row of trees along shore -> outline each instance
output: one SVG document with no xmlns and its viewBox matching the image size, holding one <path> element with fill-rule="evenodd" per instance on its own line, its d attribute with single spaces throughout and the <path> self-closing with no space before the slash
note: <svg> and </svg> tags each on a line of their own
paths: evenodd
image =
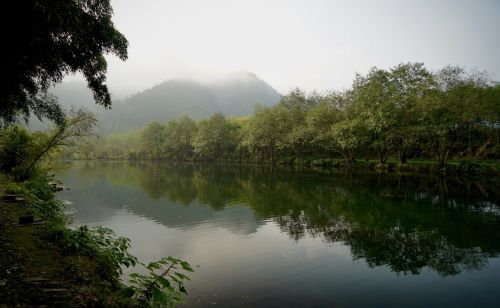
<svg viewBox="0 0 500 308">
<path fill-rule="evenodd" d="M 500 85 L 491 81 L 486 73 L 472 71 L 468 72 L 459 67 L 448 66 L 432 73 L 421 63 L 403 63 L 386 70 L 373 67 L 366 75 L 356 75 L 351 88 L 343 91 L 321 94 L 314 92 L 308 94 L 299 89 L 294 89 L 280 99 L 276 105 L 271 107 L 256 106 L 255 113 L 250 116 L 225 118 L 221 113 L 197 122 L 186 116 L 161 124 L 154 121 L 140 131 L 111 135 L 92 143 L 82 144 L 77 154 L 79 158 L 102 159 L 201 161 L 237 161 L 279 163 L 344 158 L 352 165 L 358 159 L 376 159 L 383 165 L 391 158 L 405 164 L 409 158 L 436 159 L 439 165 L 443 166 L 452 158 L 498 159 L 500 155 Z"/>
</svg>

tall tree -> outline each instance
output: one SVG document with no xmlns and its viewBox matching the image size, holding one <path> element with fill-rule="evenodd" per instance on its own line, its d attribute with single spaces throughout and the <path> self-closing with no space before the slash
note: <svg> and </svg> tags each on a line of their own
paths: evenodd
<svg viewBox="0 0 500 308">
<path fill-rule="evenodd" d="M 305 120 L 309 134 L 311 137 L 311 143 L 317 148 L 327 152 L 331 152 L 335 150 L 336 142 L 332 133 L 332 125 L 338 122 L 342 119 L 342 113 L 341 108 L 343 108 L 345 104 L 345 93 L 329 93 L 321 98 L 321 101 L 315 106 L 309 109 L 306 114 Z"/>
<path fill-rule="evenodd" d="M 56 99 L 46 92 L 49 87 L 61 81 L 66 74 L 80 72 L 84 75 L 97 103 L 109 108 L 111 104 L 111 97 L 105 84 L 107 64 L 104 55 L 108 53 L 114 54 L 124 61 L 127 57 L 128 41 L 115 27 L 111 19 L 113 11 L 109 0 L 25 0 L 12 2 L 1 19 L 1 29 L 2 39 L 6 46 L 3 50 L 4 54 L 0 60 L 0 124 L 13 123 L 20 115 L 27 119 L 33 112 L 38 118 L 45 117 L 60 124 L 64 122 L 64 114 Z"/>
<path fill-rule="evenodd" d="M 366 76 L 357 75 L 353 83 L 352 97 L 358 114 L 365 123 L 371 135 L 371 146 L 377 153 L 380 163 L 384 164 L 388 158 L 393 144 L 398 135 L 395 129 L 398 121 L 394 96 L 396 94 L 394 85 L 391 82 L 391 77 L 390 72 L 373 67 Z"/>
<path fill-rule="evenodd" d="M 165 130 L 165 140 L 168 153 L 174 158 L 178 160 L 186 160 L 191 158 L 194 150 L 193 143 L 197 130 L 196 124 L 190 117 L 184 116 L 179 119 L 170 121 L 166 123 Z"/>
<path fill-rule="evenodd" d="M 408 151 L 416 146 L 421 136 L 421 131 L 420 131 L 422 120 L 418 111 L 419 103 L 433 87 L 433 81 L 432 74 L 424 67 L 423 63 L 402 63 L 390 69 L 390 82 L 395 92 L 392 96 L 396 116 L 398 120 L 395 126 L 396 132 L 394 142 L 401 163 L 407 163 Z"/>
<path fill-rule="evenodd" d="M 37 132 L 33 134 L 32 154 L 30 158 L 27 162 L 27 166 L 22 175 L 25 178 L 29 177 L 38 163 L 51 152 L 61 147 L 75 146 L 76 144 L 84 139 L 93 135 L 93 131 L 97 121 L 94 115 L 84 109 L 80 109 L 70 111 L 69 115 L 58 125 L 48 132 Z"/>
<path fill-rule="evenodd" d="M 269 159 L 272 163 L 276 163 L 276 158 L 277 150 L 283 147 L 287 133 L 291 130 L 290 111 L 281 105 L 273 107 L 266 107 L 258 106 L 254 116 L 249 120 L 248 131 L 244 140 L 250 151 L 260 159 Z"/>
<path fill-rule="evenodd" d="M 366 146 L 369 141 L 369 132 L 365 123 L 358 117 L 350 115 L 345 115 L 343 119 L 332 126 L 332 134 L 338 150 L 350 164 L 354 164 L 358 155 Z"/>
<path fill-rule="evenodd" d="M 465 153 L 472 156 L 471 133 L 475 126 L 487 127 L 488 119 L 492 119 L 490 113 L 486 107 L 488 99 L 486 90 L 488 86 L 483 76 L 466 73 L 464 69 L 457 67 L 448 66 L 435 73 L 434 78 L 436 84 L 436 88 L 426 101 L 422 114 L 426 115 L 425 124 L 428 128 L 431 145 L 434 151 L 440 166 L 445 166 L 453 151 Z"/>
<path fill-rule="evenodd" d="M 216 113 L 209 119 L 200 121 L 198 124 L 198 131 L 194 143 L 194 150 L 199 159 L 212 161 L 215 160 L 220 160 L 226 157 L 233 152 L 236 147 L 236 141 L 234 137 L 232 125 L 228 122 L 222 114 Z"/>
<path fill-rule="evenodd" d="M 152 122 L 146 126 L 143 130 L 141 134 L 141 138 L 145 151 L 155 158 L 156 161 L 159 161 L 161 159 L 161 155 L 165 140 L 165 136 L 164 127 L 160 123 L 156 122 Z"/>
</svg>

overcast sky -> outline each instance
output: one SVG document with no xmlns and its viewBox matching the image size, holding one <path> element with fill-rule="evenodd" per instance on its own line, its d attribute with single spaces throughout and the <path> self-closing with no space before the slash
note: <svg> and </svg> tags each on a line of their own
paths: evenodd
<svg viewBox="0 0 500 308">
<path fill-rule="evenodd" d="M 129 39 L 129 58 L 125 63 L 109 56 L 108 84 L 114 93 L 130 93 L 147 88 L 171 78 L 194 77 L 205 79 L 214 76 L 222 76 L 233 71 L 244 70 L 251 71 L 283 93 L 296 86 L 309 90 L 341 89 L 349 86 L 356 72 L 365 73 L 372 66 L 387 68 L 402 62 L 413 61 L 424 62 L 431 70 L 450 64 L 491 72 L 496 80 L 500 79 L 500 0 L 441 1 L 369 1 L 292 1 L 182 0 L 112 0 L 115 26 Z"/>
</svg>

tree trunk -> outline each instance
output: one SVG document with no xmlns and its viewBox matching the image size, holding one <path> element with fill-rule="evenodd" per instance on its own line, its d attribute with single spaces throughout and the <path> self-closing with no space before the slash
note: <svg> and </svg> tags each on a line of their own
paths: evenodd
<svg viewBox="0 0 500 308">
<path fill-rule="evenodd" d="M 348 153 L 349 157 L 349 162 L 351 166 L 354 166 L 356 161 L 355 152 L 354 150 L 350 150 Z"/>
<path fill-rule="evenodd" d="M 398 149 L 399 156 L 399 160 L 401 164 L 403 164 L 407 163 L 407 150 L 405 149 L 400 149 L 399 151 Z"/>
<path fill-rule="evenodd" d="M 379 147 L 377 150 L 377 151 L 379 158 L 379 160 L 381 164 L 385 164 L 388 158 L 388 151 L 386 150 L 382 151 Z"/>
<path fill-rule="evenodd" d="M 35 158 L 28 167 L 23 173 L 23 177 L 28 177 L 32 170 L 40 159 L 53 147 L 59 142 L 58 139 L 61 135 L 63 130 L 59 130 L 51 139 L 44 148 Z"/>
<path fill-rule="evenodd" d="M 471 133 L 470 122 L 468 122 L 468 139 L 467 152 L 467 156 L 470 157 L 472 156 L 471 145 Z"/>
<path fill-rule="evenodd" d="M 158 162 L 160 160 L 159 149 L 159 143 L 157 139 L 156 138 L 154 139 L 156 151 L 156 161 Z"/>
<path fill-rule="evenodd" d="M 444 145 L 440 144 L 439 146 L 438 153 L 438 163 L 440 167 L 444 167 L 447 163 L 447 162 L 449 155 L 450 150 Z"/>
</svg>

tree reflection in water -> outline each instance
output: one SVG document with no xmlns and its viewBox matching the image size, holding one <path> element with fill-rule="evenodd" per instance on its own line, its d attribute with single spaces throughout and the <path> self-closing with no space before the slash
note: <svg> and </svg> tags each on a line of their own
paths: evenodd
<svg viewBox="0 0 500 308">
<path fill-rule="evenodd" d="M 408 176 L 368 173 L 346 174 L 341 172 L 295 171 L 265 167 L 187 165 L 177 166 L 146 164 L 123 164 L 118 168 L 102 163 L 96 165 L 90 164 L 80 168 L 81 175 L 98 173 L 114 184 L 139 187 L 155 200 L 165 198 L 173 202 L 189 206 L 194 202 L 204 204 L 216 210 L 242 204 L 251 208 L 257 220 L 273 220 L 290 238 L 299 241 L 306 236 L 319 237 L 328 242 L 342 242 L 350 247 L 353 259 L 365 259 L 369 266 L 389 266 L 395 273 L 410 274 L 419 274 L 423 268 L 430 268 L 442 276 L 455 275 L 463 271 L 480 270 L 488 264 L 488 258 L 497 257 L 500 251 L 500 178 L 446 178 L 426 176 Z M 168 221 L 161 216 L 151 218 L 168 225 Z M 142 209 L 135 209 L 139 214 L 144 215 Z M 134 212 L 134 204 L 129 208 Z"/>
</svg>

